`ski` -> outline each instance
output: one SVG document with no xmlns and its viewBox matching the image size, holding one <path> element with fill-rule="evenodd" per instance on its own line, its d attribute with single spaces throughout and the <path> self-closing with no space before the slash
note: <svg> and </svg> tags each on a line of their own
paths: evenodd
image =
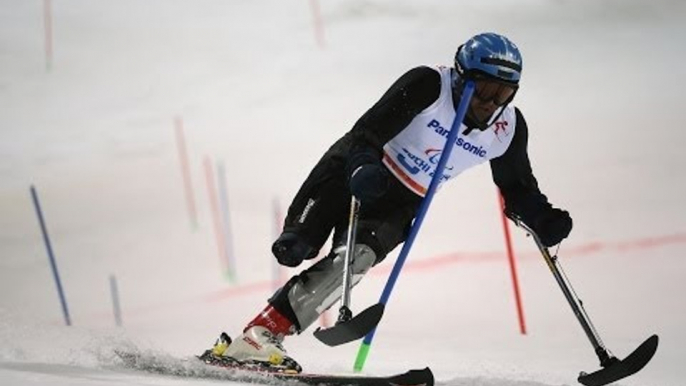
<svg viewBox="0 0 686 386">
<path fill-rule="evenodd" d="M 286 381 L 293 380 L 305 384 L 314 386 L 318 385 L 335 386 L 342 386 L 346 385 L 357 386 L 434 386 L 434 379 L 431 371 L 428 367 L 420 370 L 411 370 L 401 374 L 390 376 L 358 376 L 334 375 L 302 374 L 285 375 L 287 374 L 275 374 L 275 378 L 281 380 Z"/>
<path fill-rule="evenodd" d="M 368 376 L 298 373 L 291 374 L 287 373 L 280 373 L 264 371 L 244 370 L 252 373 L 229 378 L 228 380 L 269 386 L 274 385 L 281 385 L 285 382 L 302 384 L 314 386 L 434 386 L 434 381 L 433 374 L 428 367 L 420 370 L 410 370 L 404 373 L 388 376 Z"/>
<path fill-rule="evenodd" d="M 390 376 L 366 376 L 300 373 L 290 370 L 274 368 L 261 364 L 242 363 L 228 357 L 219 358 L 211 354 L 209 349 L 203 354 L 197 358 L 208 365 L 226 369 L 227 371 L 248 372 L 248 377 L 235 379 L 242 382 L 269 385 L 280 384 L 285 381 L 314 386 L 427 386 L 433 386 L 434 382 L 433 374 L 428 367 L 420 370 L 411 370 L 404 373 Z"/>
<path fill-rule="evenodd" d="M 205 378 L 269 386 L 281 386 L 287 383 L 295 385 L 328 386 L 434 386 L 434 379 L 432 371 L 428 368 L 413 370 L 398 374 L 386 376 L 317 374 L 313 373 L 292 373 L 285 371 L 276 371 L 264 366 L 256 365 L 245 365 L 235 361 L 208 357 L 207 353 L 200 356 L 188 359 L 181 359 L 158 354 L 135 351 L 125 351 L 115 350 L 115 354 L 120 358 L 126 368 L 157 374 L 193 378 Z"/>
</svg>

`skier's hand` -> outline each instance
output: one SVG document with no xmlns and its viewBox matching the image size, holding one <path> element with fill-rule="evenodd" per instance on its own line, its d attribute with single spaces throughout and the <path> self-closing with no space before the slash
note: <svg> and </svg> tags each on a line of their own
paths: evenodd
<svg viewBox="0 0 686 386">
<path fill-rule="evenodd" d="M 318 251 L 300 239 L 300 238 L 297 234 L 289 232 L 284 232 L 279 237 L 272 245 L 272 252 L 276 258 L 279 264 L 290 267 L 297 267 L 305 259 L 310 259 L 316 257 Z"/>
<path fill-rule="evenodd" d="M 571 231 L 573 226 L 573 222 L 571 217 L 567 211 L 556 208 L 550 208 L 545 211 L 535 219 L 533 228 L 538 235 L 542 243 L 547 247 L 551 247 L 559 243 L 568 236 Z"/>
<path fill-rule="evenodd" d="M 373 164 L 364 164 L 356 168 L 350 177 L 349 186 L 351 192 L 363 205 L 374 202 L 385 194 L 389 185 L 389 178 L 388 173 L 383 165 L 378 162 Z"/>
</svg>

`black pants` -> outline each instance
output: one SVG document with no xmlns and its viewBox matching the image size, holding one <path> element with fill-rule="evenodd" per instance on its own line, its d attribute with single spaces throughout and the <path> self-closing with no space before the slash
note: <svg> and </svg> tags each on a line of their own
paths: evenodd
<svg viewBox="0 0 686 386">
<path fill-rule="evenodd" d="M 334 145 L 316 165 L 301 187 L 290 205 L 284 226 L 284 232 L 294 232 L 316 250 L 320 250 L 333 230 L 333 247 L 346 243 L 346 239 L 351 196 L 348 185 L 348 177 L 345 172 L 345 160 Z M 389 173 L 390 185 L 388 192 L 376 202 L 361 206 L 356 241 L 370 246 L 376 254 L 378 263 L 399 244 L 406 240 L 412 222 L 416 215 L 421 198 L 402 185 L 398 180 Z"/>
<path fill-rule="evenodd" d="M 290 205 L 284 226 L 284 232 L 296 233 L 300 240 L 318 252 L 333 232 L 333 249 L 346 243 L 351 197 L 349 189 L 346 168 L 349 145 L 348 137 L 343 137 L 326 153 L 309 174 Z M 379 263 L 398 245 L 407 239 L 411 225 L 422 199 L 404 186 L 394 176 L 388 176 L 391 181 L 387 193 L 374 203 L 361 205 L 355 243 L 368 245 L 376 255 L 374 265 Z M 322 273 L 332 269 L 335 253 L 331 252 L 317 263 L 291 278 L 287 283 L 270 298 L 269 303 L 296 326 L 298 333 L 308 326 L 300 323 L 298 313 L 307 314 L 313 310 L 303 310 L 302 298 L 291 299 L 290 292 L 297 288 L 311 285 L 314 277 L 321 277 Z M 309 254 L 309 258 L 316 256 L 317 252 Z M 310 319 L 302 315 L 304 319 Z"/>
</svg>

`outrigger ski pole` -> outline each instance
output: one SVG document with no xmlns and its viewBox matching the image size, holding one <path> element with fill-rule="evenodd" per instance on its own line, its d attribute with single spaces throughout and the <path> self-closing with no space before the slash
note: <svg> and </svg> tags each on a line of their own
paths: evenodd
<svg viewBox="0 0 686 386">
<path fill-rule="evenodd" d="M 523 229 L 531 235 L 554 276 L 579 322 L 591 343 L 600 361 L 601 369 L 589 374 L 582 371 L 577 380 L 585 386 L 602 386 L 627 377 L 639 371 L 651 360 L 657 349 L 659 339 L 657 335 L 652 335 L 622 361 L 615 357 L 604 345 L 583 306 L 583 302 L 577 297 L 569 281 L 562 270 L 557 255 L 551 256 L 548 248 L 543 245 L 538 235 L 517 217 L 511 213 L 507 213 L 508 217 L 514 221 L 517 226 Z"/>
<path fill-rule="evenodd" d="M 330 346 L 335 346 L 353 341 L 363 337 L 376 327 L 382 317 L 385 308 L 383 304 L 378 303 L 366 309 L 358 315 L 354 317 L 350 308 L 350 297 L 352 286 L 352 275 L 351 268 L 355 246 L 355 242 L 360 204 L 359 200 L 353 196 L 351 200 L 348 230 L 343 273 L 343 286 L 338 318 L 336 323 L 333 327 L 326 329 L 319 328 L 314 332 L 314 336 L 322 342 Z"/>
</svg>

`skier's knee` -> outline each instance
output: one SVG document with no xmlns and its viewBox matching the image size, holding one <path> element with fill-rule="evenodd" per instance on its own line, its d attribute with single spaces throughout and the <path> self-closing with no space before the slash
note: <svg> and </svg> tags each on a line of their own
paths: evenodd
<svg viewBox="0 0 686 386">
<path fill-rule="evenodd" d="M 301 237 L 295 233 L 289 232 L 283 232 L 272 245 L 272 252 L 276 258 L 279 264 L 291 267 L 297 267 L 303 260 L 313 258 L 317 255 L 318 251 L 316 248 L 303 241 Z"/>
<path fill-rule="evenodd" d="M 377 256 L 374 250 L 369 246 L 365 244 L 357 244 L 354 246 L 351 264 L 351 273 L 354 275 L 364 275 L 375 263 L 377 259 Z M 346 246 L 340 246 L 333 251 L 335 263 L 333 264 L 336 266 L 342 266 L 346 251 Z"/>
<path fill-rule="evenodd" d="M 383 244 L 372 230 L 362 228 L 358 230 L 356 238 L 356 247 L 364 246 L 363 247 L 361 252 L 356 251 L 356 253 L 371 253 L 374 255 L 374 259 L 370 265 L 373 266 L 383 261 L 386 256 L 389 252 L 383 246 Z"/>
</svg>

